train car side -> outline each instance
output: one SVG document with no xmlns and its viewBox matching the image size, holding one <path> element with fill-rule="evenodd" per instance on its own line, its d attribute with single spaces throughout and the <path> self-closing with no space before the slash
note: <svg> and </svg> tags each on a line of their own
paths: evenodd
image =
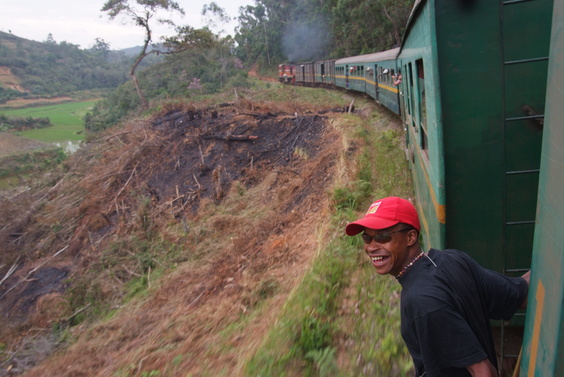
<svg viewBox="0 0 564 377">
<path fill-rule="evenodd" d="M 313 85 L 315 82 L 315 62 L 303 62 L 305 63 L 296 64 L 296 81 L 305 85 Z"/>
<path fill-rule="evenodd" d="M 538 377 L 551 376 L 557 377 L 564 376 L 564 344 L 562 340 L 564 328 L 564 316 L 562 303 L 564 302 L 564 238 L 564 202 L 562 192 L 564 185 L 564 128 L 562 124 L 564 117 L 564 56 L 564 1 L 554 3 L 554 9 L 549 64 L 547 97 L 541 158 L 536 226 L 534 236 L 532 267 L 528 306 L 520 376 Z"/>
<path fill-rule="evenodd" d="M 399 48 L 381 52 L 339 59 L 335 63 L 335 82 L 336 86 L 349 90 L 353 90 L 367 94 L 381 104 L 397 114 L 400 114 L 398 89 L 394 84 L 393 76 L 397 74 L 396 62 L 396 58 Z"/>
<path fill-rule="evenodd" d="M 401 49 L 397 61 L 398 67 L 402 75 L 400 102 L 406 133 L 407 154 L 412 172 L 418 209 L 421 218 L 423 242 L 427 247 L 444 248 L 446 213 L 445 207 L 443 142 L 442 127 L 439 72 L 436 62 L 437 51 L 436 34 L 431 20 L 433 9 L 431 2 L 419 2 L 412 13 Z"/>
<path fill-rule="evenodd" d="M 316 61 L 314 64 L 314 72 L 315 74 L 314 81 L 323 85 L 330 87 L 335 85 L 335 60 L 326 60 L 322 61 Z"/>
<path fill-rule="evenodd" d="M 475 0 L 470 7 L 466 2 L 444 0 L 422 0 L 417 3 L 409 23 L 397 64 L 403 74 L 401 103 L 404 109 L 408 146 L 419 208 L 423 217 L 425 243 L 434 247 L 455 247 L 466 251 L 485 267 L 507 274 L 518 274 L 529 268 L 534 227 L 542 128 L 539 123 L 544 108 L 549 34 L 550 30 L 551 2 L 543 0 L 528 2 L 508 2 L 500 4 L 486 0 Z"/>
</svg>

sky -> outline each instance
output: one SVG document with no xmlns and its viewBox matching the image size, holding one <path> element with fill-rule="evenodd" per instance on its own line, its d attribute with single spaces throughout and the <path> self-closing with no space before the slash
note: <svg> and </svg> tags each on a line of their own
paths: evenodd
<svg viewBox="0 0 564 377">
<path fill-rule="evenodd" d="M 47 40 L 48 35 L 52 34 L 54 40 L 58 43 L 65 41 L 79 46 L 84 49 L 89 48 L 94 44 L 96 38 L 101 38 L 110 45 L 111 49 L 115 50 L 142 45 L 144 41 L 144 29 L 135 25 L 122 15 L 113 20 L 109 20 L 107 13 L 100 11 L 106 0 L 0 0 L 0 30 L 23 38 L 41 42 Z M 227 13 L 231 18 L 239 16 L 239 7 L 249 5 L 255 5 L 254 0 L 175 0 L 185 11 L 185 17 L 176 16 L 172 19 L 178 25 L 187 25 L 196 28 L 206 25 L 204 19 L 201 14 L 203 6 L 213 1 Z M 153 42 L 159 42 L 161 35 L 174 35 L 174 30 L 169 27 L 158 26 L 153 27 Z M 237 22 L 233 21 L 221 28 L 226 31 L 223 35 L 229 34 L 233 35 Z M 164 17 L 170 15 L 163 11 L 158 16 Z"/>
</svg>

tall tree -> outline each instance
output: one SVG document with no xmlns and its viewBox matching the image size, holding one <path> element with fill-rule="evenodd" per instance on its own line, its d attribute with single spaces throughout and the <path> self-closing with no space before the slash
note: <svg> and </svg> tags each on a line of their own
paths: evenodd
<svg viewBox="0 0 564 377">
<path fill-rule="evenodd" d="M 277 63 L 284 59 L 281 42 L 285 31 L 289 24 L 291 19 L 292 10 L 295 6 L 296 0 L 255 0 L 256 6 L 240 7 L 239 24 L 238 31 L 235 39 L 239 47 L 237 51 L 238 56 L 244 61 L 257 63 L 263 66 L 267 66 L 273 63 Z"/>
<path fill-rule="evenodd" d="M 184 11 L 176 1 L 168 0 L 107 0 L 102 9 L 103 12 L 107 12 L 108 15 L 113 21 L 117 16 L 122 15 L 130 19 L 138 26 L 142 27 L 145 31 L 145 38 L 143 46 L 132 65 L 129 73 L 134 83 L 138 95 L 144 108 L 148 108 L 148 103 L 141 89 L 137 78 L 136 71 L 142 60 L 149 55 L 163 53 L 159 49 L 153 49 L 149 50 L 149 46 L 153 40 L 152 31 L 153 33 L 153 21 L 162 24 L 168 24 L 173 27 L 174 23 L 169 19 L 154 19 L 159 11 L 177 12 L 184 15 Z"/>
<path fill-rule="evenodd" d="M 97 38 L 96 37 L 95 42 L 91 48 L 90 47 L 91 51 L 100 56 L 106 61 L 111 53 L 111 51 L 110 44 L 103 39 L 101 38 Z"/>
<path fill-rule="evenodd" d="M 210 29 L 215 31 L 219 36 L 225 32 L 222 28 L 224 24 L 228 23 L 231 19 L 223 8 L 219 7 L 215 2 L 213 2 L 204 5 L 201 14 L 205 17 L 206 23 Z"/>
</svg>

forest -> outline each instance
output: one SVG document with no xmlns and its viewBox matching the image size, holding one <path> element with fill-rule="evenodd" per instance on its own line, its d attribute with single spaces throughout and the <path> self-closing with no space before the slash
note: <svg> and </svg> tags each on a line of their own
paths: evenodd
<svg viewBox="0 0 564 377">
<path fill-rule="evenodd" d="M 67 95 L 79 90 L 114 88 L 123 83 L 127 80 L 126 69 L 131 59 L 122 52 L 110 50 L 109 44 L 100 39 L 89 49 L 81 49 L 76 45 L 65 42 L 58 43 L 49 38 L 44 42 L 37 42 L 24 39 L 11 34 L 0 32 L 0 66 L 9 69 L 11 73 L 19 79 L 20 85 L 26 91 L 20 91 L 5 87 L 0 87 L 0 103 L 11 99 L 37 96 L 48 97 Z"/>
</svg>

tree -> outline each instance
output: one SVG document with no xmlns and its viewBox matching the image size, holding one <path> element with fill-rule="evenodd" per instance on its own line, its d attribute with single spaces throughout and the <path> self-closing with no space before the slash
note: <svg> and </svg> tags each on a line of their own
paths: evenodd
<svg viewBox="0 0 564 377">
<path fill-rule="evenodd" d="M 45 43 L 53 45 L 56 44 L 56 41 L 55 41 L 53 36 L 52 33 L 49 33 L 45 42 Z"/>
<path fill-rule="evenodd" d="M 111 52 L 110 45 L 110 44 L 103 39 L 101 38 L 96 38 L 95 41 L 94 45 L 91 47 L 91 51 L 100 56 L 105 60 L 107 60 Z"/>
<path fill-rule="evenodd" d="M 224 9 L 218 6 L 214 1 L 209 4 L 204 4 L 201 14 L 206 18 L 206 23 L 211 30 L 219 29 L 224 24 L 228 23 L 231 19 L 227 14 Z M 216 32 L 220 35 L 224 32 L 224 30 L 220 30 Z"/>
<path fill-rule="evenodd" d="M 139 85 L 136 73 L 137 68 L 143 59 L 149 55 L 163 53 L 163 51 L 156 49 L 149 50 L 149 46 L 153 40 L 152 34 L 153 28 L 152 23 L 154 18 L 159 11 L 177 12 L 184 15 L 184 11 L 176 1 L 168 0 L 107 0 L 102 9 L 102 11 L 107 13 L 112 20 L 122 14 L 131 20 L 137 25 L 145 29 L 145 38 L 143 46 L 132 65 L 129 74 L 133 81 L 138 95 L 144 108 L 148 108 L 148 103 Z M 156 22 L 162 24 L 168 24 L 174 27 L 174 23 L 169 19 L 157 19 Z"/>
</svg>

